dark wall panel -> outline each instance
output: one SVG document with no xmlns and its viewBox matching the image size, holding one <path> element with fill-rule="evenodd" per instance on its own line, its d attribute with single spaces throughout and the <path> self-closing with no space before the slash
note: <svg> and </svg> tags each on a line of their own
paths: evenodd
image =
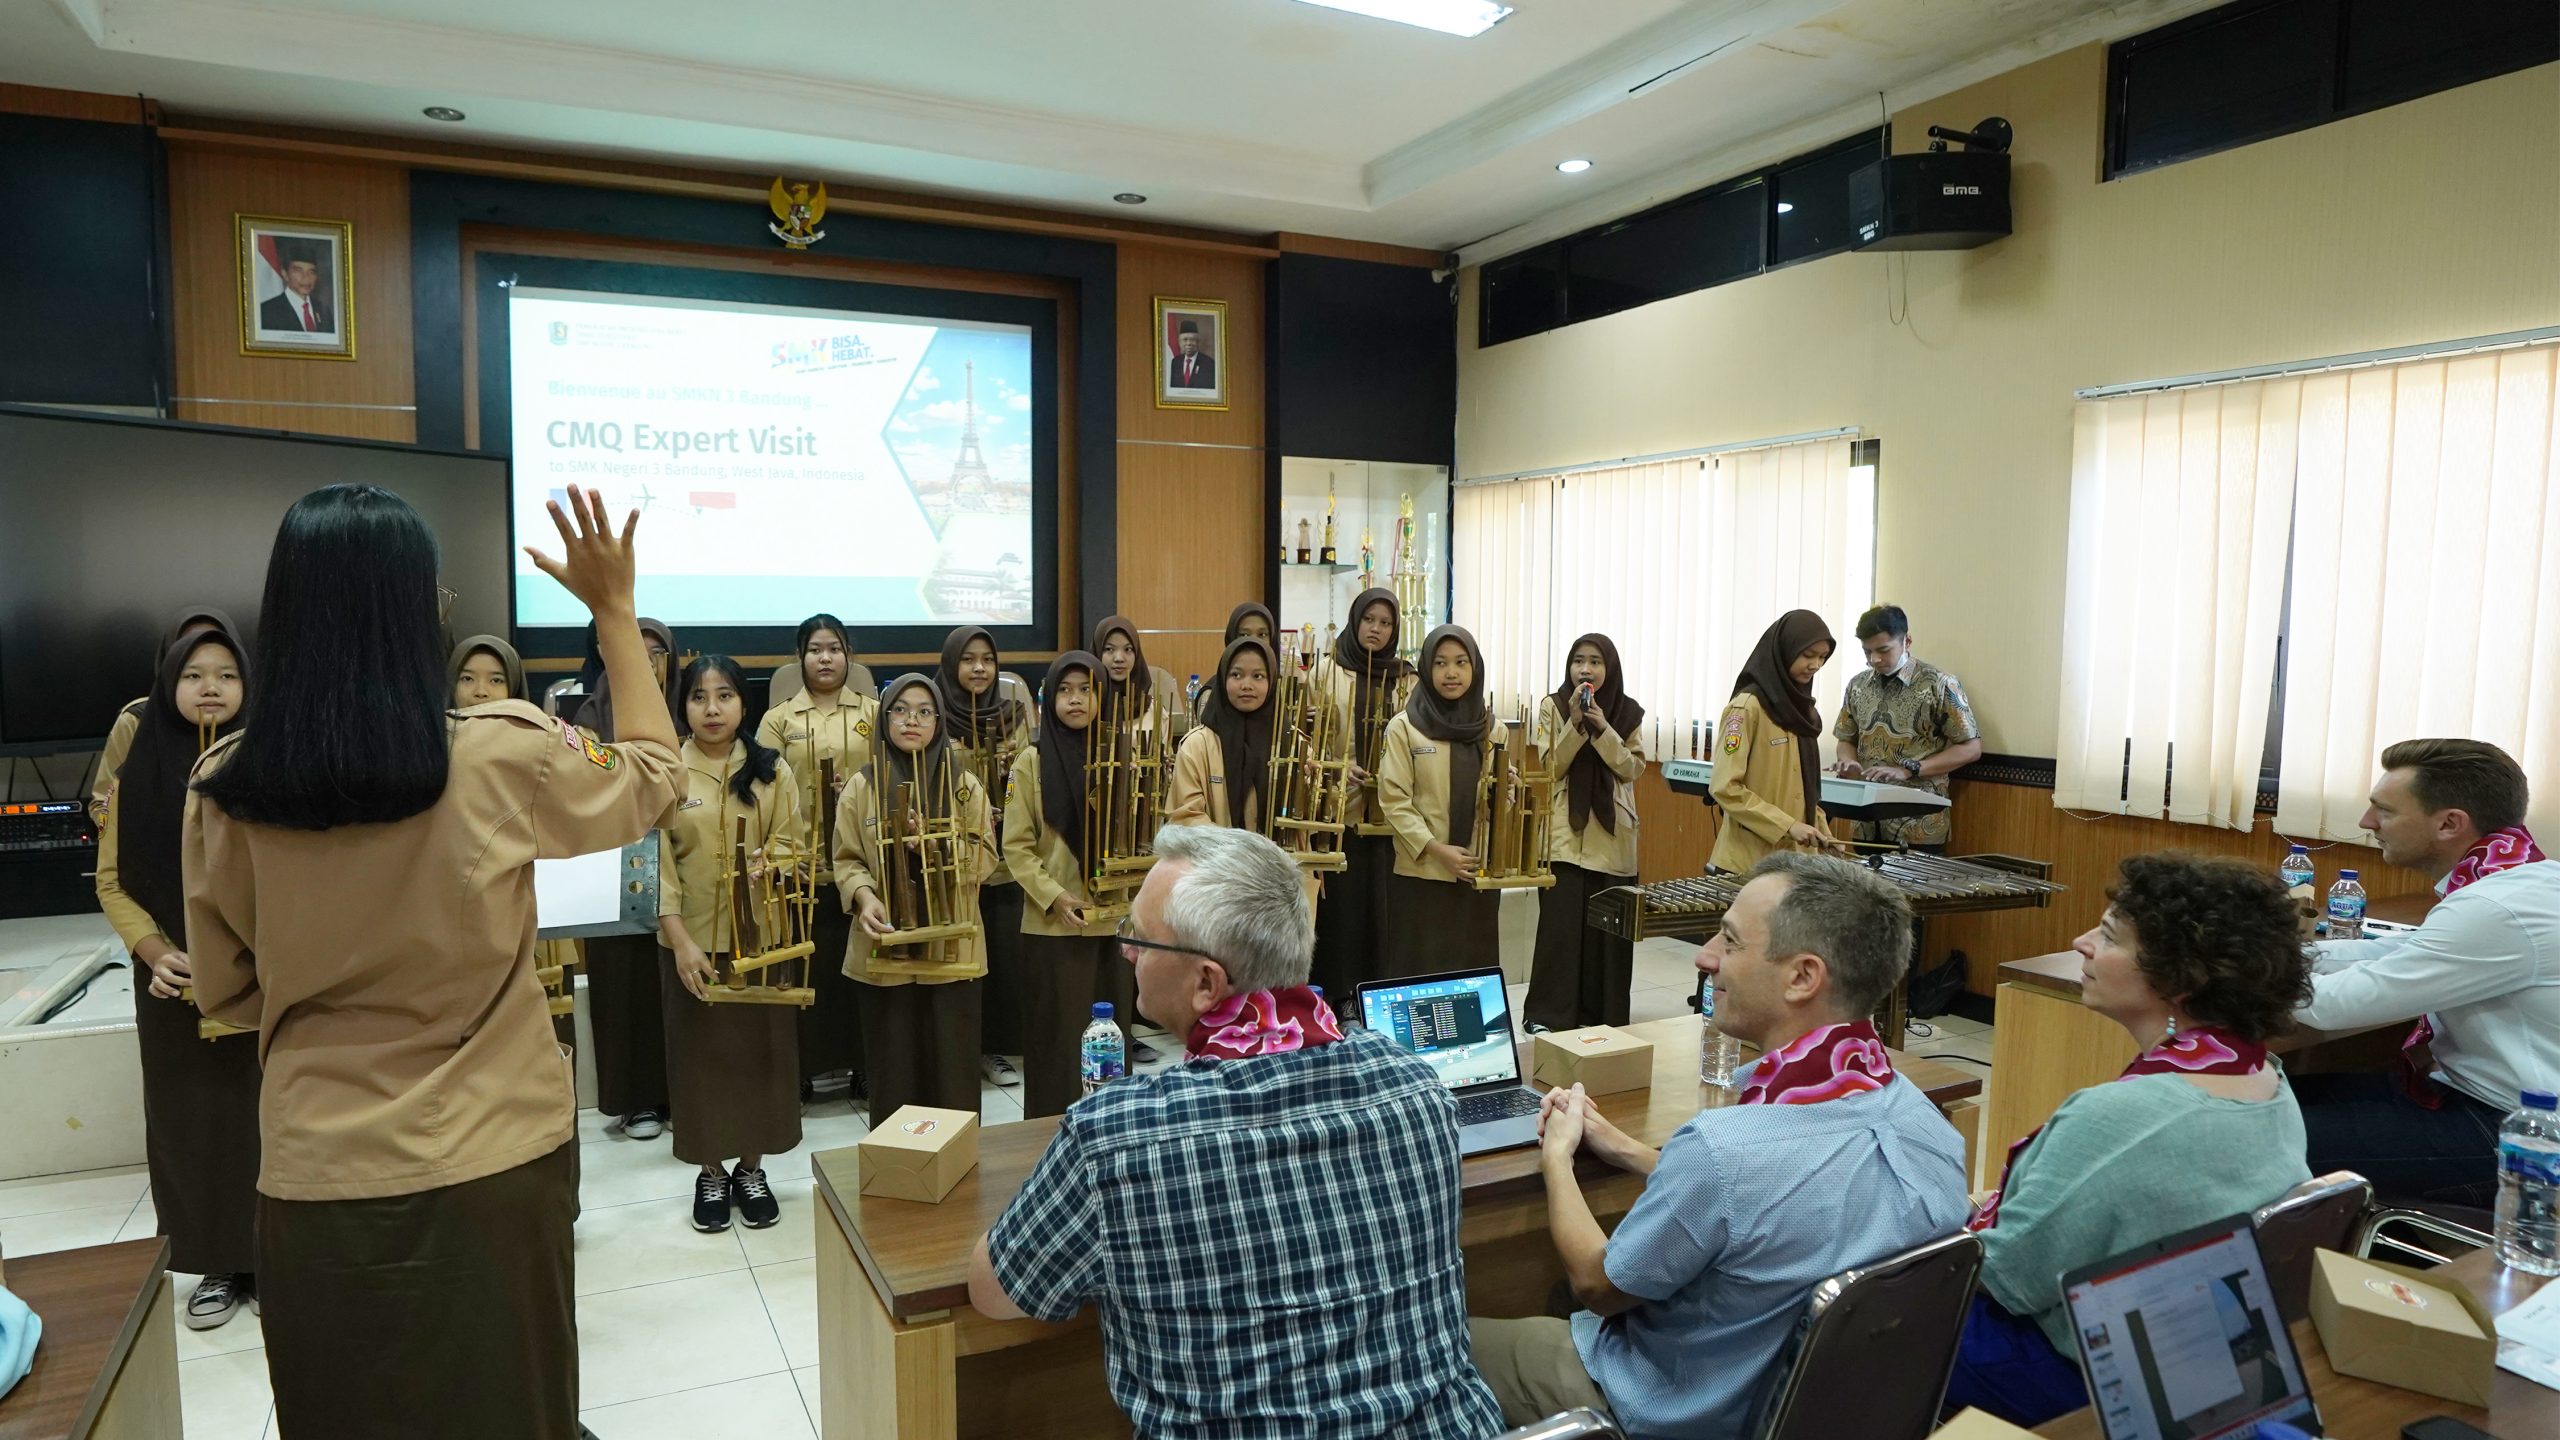
<svg viewBox="0 0 2560 1440">
<path fill-rule="evenodd" d="M 1453 465 L 1456 392 L 1456 309 L 1450 284 L 1417 267 L 1286 252 L 1274 262 L 1271 281 L 1268 449 L 1274 454 L 1440 465 Z"/>
<path fill-rule="evenodd" d="M 161 313 L 165 284 L 162 168 L 158 143 L 146 126 L 0 113 L 0 315 L 8 343 L 0 346 L 0 401 L 154 407 L 162 400 L 169 347 Z"/>
</svg>

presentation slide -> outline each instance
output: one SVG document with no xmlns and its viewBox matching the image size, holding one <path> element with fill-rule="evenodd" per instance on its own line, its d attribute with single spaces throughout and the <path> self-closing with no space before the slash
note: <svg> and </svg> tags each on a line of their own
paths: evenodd
<svg viewBox="0 0 2560 1440">
<path fill-rule="evenodd" d="M 811 612 L 833 612 L 853 626 L 1033 622 L 1032 335 L 1028 327 L 685 299 L 514 288 L 509 300 L 514 524 L 520 542 L 558 549 L 544 505 L 574 486 L 599 490 L 612 514 L 640 510 L 638 609 L 673 625 L 793 625 Z M 583 607 L 517 553 L 517 624 L 583 625 Z"/>
</svg>

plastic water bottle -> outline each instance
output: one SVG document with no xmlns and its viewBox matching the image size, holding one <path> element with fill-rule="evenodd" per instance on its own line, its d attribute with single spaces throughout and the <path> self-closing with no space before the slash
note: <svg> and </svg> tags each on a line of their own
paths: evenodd
<svg viewBox="0 0 2560 1440">
<path fill-rule="evenodd" d="M 2499 1191 L 2496 1208 L 2495 1241 L 2499 1259 L 2512 1268 L 2541 1276 L 2560 1276 L 2560 1098 L 2548 1091 L 2526 1090 L 2521 1095 L 2522 1105 L 2501 1125 L 2499 1141 Z"/>
<path fill-rule="evenodd" d="M 1127 1073 L 1125 1039 L 1114 1018 L 1114 1008 L 1110 1002 L 1095 1002 L 1092 1007 L 1092 1020 L 1081 1036 L 1081 1051 L 1083 1094 L 1090 1096 L 1110 1082 L 1124 1078 Z"/>
<path fill-rule="evenodd" d="M 2300 928 L 2306 938 L 2311 934 L 2318 908 L 2316 901 L 2316 872 L 2305 845 L 2294 844 L 2279 867 L 2278 874 L 2300 915 Z"/>
<path fill-rule="evenodd" d="M 2359 882 L 2357 870 L 2340 870 L 2339 880 L 2330 888 L 2327 900 L 2328 938 L 2334 940 L 2353 940 L 2362 938 L 2367 904 L 2366 892 Z"/>
<path fill-rule="evenodd" d="M 1740 1059 L 1740 1040 L 1720 1030 L 1714 1016 L 1714 991 L 1711 983 L 1701 989 L 1700 1012 L 1702 1023 L 1701 1046 L 1701 1082 L 1729 1090 L 1735 1086 Z"/>
</svg>

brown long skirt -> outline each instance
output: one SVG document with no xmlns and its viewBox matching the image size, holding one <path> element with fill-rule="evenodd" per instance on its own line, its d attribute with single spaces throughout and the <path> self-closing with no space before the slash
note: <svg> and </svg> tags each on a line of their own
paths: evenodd
<svg viewBox="0 0 2560 1440">
<path fill-rule="evenodd" d="M 1393 880 L 1394 844 L 1392 838 L 1354 835 L 1345 838 L 1346 868 L 1323 876 L 1324 893 L 1316 914 L 1316 941 L 1311 978 L 1339 1013 L 1352 1013 L 1352 995 L 1359 983 L 1384 976 L 1379 960 L 1381 903 L 1386 885 Z"/>
<path fill-rule="evenodd" d="M 1559 862 L 1553 866 L 1556 885 L 1539 893 L 1540 911 L 1530 986 L 1523 1009 L 1523 1022 L 1560 1030 L 1600 1024 L 1623 1025 L 1629 1022 L 1632 979 L 1632 942 L 1586 924 L 1588 900 L 1604 889 L 1637 883 L 1635 876 L 1614 876 Z"/>
<path fill-rule="evenodd" d="M 933 984 L 863 985 L 860 1009 L 869 1079 L 868 1110 L 870 1124 L 875 1127 L 905 1104 L 978 1113 L 980 1106 L 979 1041 L 984 979 Z"/>
<path fill-rule="evenodd" d="M 842 909 L 833 882 L 822 884 L 810 931 L 816 946 L 809 979 L 817 998 L 811 1006 L 798 1010 L 796 1023 L 800 1076 L 806 1080 L 841 1071 L 864 1071 L 864 1035 L 857 1013 L 865 989 L 842 973 L 842 960 L 849 942 L 852 918 Z"/>
<path fill-rule="evenodd" d="M 362 1436 L 369 1440 L 568 1440 L 578 1434 L 579 1362 L 574 1301 L 573 1225 L 578 1212 L 578 1148 L 574 1140 L 542 1158 L 479 1180 L 408 1195 L 352 1201 L 294 1202 L 260 1196 L 258 1285 L 278 1433 L 308 1437 Z"/>
<path fill-rule="evenodd" d="M 1499 891 L 1481 891 L 1460 883 L 1389 874 L 1381 909 L 1377 966 L 1381 978 L 1398 979 L 1499 965 Z"/>
<path fill-rule="evenodd" d="M 659 976 L 662 948 L 653 934 L 597 936 L 585 941 L 585 963 L 599 1112 L 609 1116 L 627 1116 L 644 1110 L 668 1113 L 670 1101 L 666 1045 Z"/>
<path fill-rule="evenodd" d="M 1026 1119 L 1061 1114 L 1082 1095 L 1080 1037 L 1092 1020 L 1093 1003 L 1111 1001 L 1126 1044 L 1134 1012 L 1134 973 L 1110 937 L 1024 935 L 1022 939 L 1023 966 L 1021 988 L 1024 1027 L 1023 1106 Z"/>
<path fill-rule="evenodd" d="M 188 1000 L 156 998 L 147 992 L 148 967 L 136 963 L 136 1024 L 142 1070 L 148 1169 L 160 1234 L 170 1239 L 172 1270 L 194 1274 L 246 1274 L 256 1269 L 257 1180 L 261 1155 L 258 1042 L 254 1034 L 228 1035 L 209 1042 L 198 1035 L 199 1012 Z"/>
<path fill-rule="evenodd" d="M 988 966 L 981 1002 L 981 1051 L 986 1054 L 1016 1055 L 1023 1052 L 1021 992 L 1023 893 L 1018 883 L 995 884 L 991 881 L 980 888 L 979 905 Z"/>
<path fill-rule="evenodd" d="M 672 951 L 661 951 L 661 991 L 673 1115 L 673 1154 L 681 1161 L 697 1165 L 719 1164 L 749 1156 L 763 1157 L 795 1149 L 802 1135 L 795 1006 L 696 1001 L 677 976 Z M 714 964 L 725 973 L 727 956 L 713 955 Z"/>
</svg>

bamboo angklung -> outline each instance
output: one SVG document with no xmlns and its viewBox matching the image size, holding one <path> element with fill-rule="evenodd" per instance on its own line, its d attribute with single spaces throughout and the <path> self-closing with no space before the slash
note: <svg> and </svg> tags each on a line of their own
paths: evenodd
<svg viewBox="0 0 2560 1440">
<path fill-rule="evenodd" d="M 712 957 L 720 970 L 704 997 L 711 1002 L 810 1006 L 816 998 L 809 971 L 815 948 L 813 928 L 819 878 L 817 852 L 803 848 L 777 860 L 769 855 L 761 869 L 750 862 L 746 817 L 738 816 L 724 850 L 719 906 L 714 912 Z"/>
<path fill-rule="evenodd" d="M 938 803 L 919 803 L 916 781 L 890 782 L 890 768 L 875 756 L 872 793 L 883 796 L 877 892 L 889 914 L 892 932 L 874 939 L 873 969 L 896 974 L 965 978 L 970 965 L 963 954 L 982 931 L 976 906 L 965 902 L 964 869 L 971 846 L 992 846 L 992 838 L 963 831 L 958 765 L 947 761 L 937 767 Z"/>
<path fill-rule="evenodd" d="M 1309 870 L 1339 870 L 1348 866 L 1343 844 L 1351 759 L 1339 715 L 1326 687 L 1318 683 L 1311 655 L 1283 654 L 1269 700 L 1275 723 L 1259 828 Z"/>
<path fill-rule="evenodd" d="M 1479 860 L 1473 887 L 1480 890 L 1551 887 L 1555 882 L 1549 855 L 1549 822 L 1552 804 L 1552 784 L 1536 745 L 1519 740 L 1526 728 L 1521 720 L 1499 725 L 1505 736 L 1493 742 L 1478 781 L 1474 828 L 1470 848 Z"/>
<path fill-rule="evenodd" d="M 1119 919 L 1127 914 L 1133 894 L 1155 862 L 1151 843 L 1166 814 L 1167 768 L 1161 732 L 1134 713 L 1125 697 L 1105 694 L 1101 711 L 1092 725 L 1087 750 L 1084 826 L 1090 921 Z"/>
</svg>

